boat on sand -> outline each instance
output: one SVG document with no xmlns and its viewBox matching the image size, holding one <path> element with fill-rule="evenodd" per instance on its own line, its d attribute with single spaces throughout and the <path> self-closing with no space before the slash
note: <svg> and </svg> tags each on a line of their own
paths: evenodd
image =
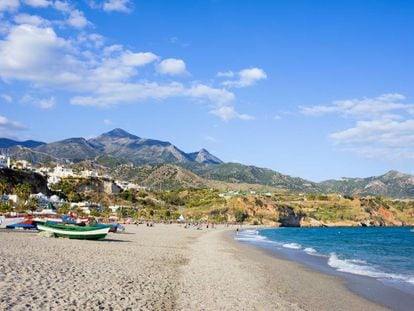
<svg viewBox="0 0 414 311">
<path fill-rule="evenodd" d="M 8 226 L 20 223 L 26 220 L 25 219 L 24 217 L 10 217 L 0 216 L 0 228 L 5 228 Z"/>
<path fill-rule="evenodd" d="M 73 239 L 80 239 L 97 240 L 105 238 L 109 231 L 110 227 L 101 228 L 103 227 L 83 226 L 69 225 L 61 224 L 46 222 L 46 223 L 37 225 L 38 230 L 52 233 L 55 237 L 63 237 Z"/>
</svg>

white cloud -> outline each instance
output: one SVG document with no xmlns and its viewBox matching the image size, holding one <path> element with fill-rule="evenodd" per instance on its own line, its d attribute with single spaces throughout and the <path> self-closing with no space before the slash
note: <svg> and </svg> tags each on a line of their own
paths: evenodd
<svg viewBox="0 0 414 311">
<path fill-rule="evenodd" d="M 27 24 L 35 26 L 45 26 L 50 25 L 50 22 L 47 20 L 39 16 L 35 15 L 31 15 L 24 13 L 22 13 L 15 16 L 14 15 L 14 19 L 15 23 L 20 24 Z"/>
<path fill-rule="evenodd" d="M 128 0 L 107 0 L 109 1 L 105 1 L 103 5 L 103 10 L 109 12 L 115 11 L 120 12 L 128 13 L 132 11 L 131 4 L 132 3 Z"/>
<path fill-rule="evenodd" d="M 7 80 L 10 79 L 24 80 L 46 85 L 57 84 L 67 84 L 77 82 L 82 78 L 78 75 L 79 70 L 82 65 L 67 52 L 71 49 L 71 44 L 65 40 L 58 37 L 52 28 L 41 28 L 31 25 L 25 24 L 13 27 L 5 40 L 0 41 L 0 77 Z"/>
<path fill-rule="evenodd" d="M 113 124 L 111 120 L 109 119 L 104 119 L 103 122 L 105 125 L 109 126 Z"/>
<path fill-rule="evenodd" d="M 57 10 L 65 13 L 69 13 L 71 11 L 70 4 L 68 2 L 62 1 L 57 0 L 56 2 L 55 0 L 53 7 Z"/>
<path fill-rule="evenodd" d="M 158 64 L 157 67 L 157 71 L 162 74 L 169 75 L 179 75 L 186 74 L 186 65 L 184 61 L 180 59 L 170 58 L 166 59 L 165 59 Z"/>
<path fill-rule="evenodd" d="M 205 136 L 204 139 L 209 142 L 214 143 L 218 142 L 217 141 L 217 139 L 211 136 Z"/>
<path fill-rule="evenodd" d="M 108 56 L 114 53 L 121 52 L 123 50 L 123 46 L 121 45 L 115 44 L 117 45 L 111 45 L 104 48 L 103 53 L 106 56 Z"/>
<path fill-rule="evenodd" d="M 226 71 L 224 72 L 218 72 L 216 76 L 218 77 L 222 77 L 231 78 L 235 76 L 235 73 L 232 71 Z"/>
<path fill-rule="evenodd" d="M 15 133 L 18 131 L 22 131 L 27 129 L 25 126 L 18 122 L 9 120 L 9 119 L 1 115 L 0 116 L 0 136 L 3 137 L 7 137 L 14 138 L 16 137 Z"/>
<path fill-rule="evenodd" d="M 159 62 L 152 72 L 145 71 L 146 79 L 140 76 L 140 68 L 156 61 L 160 58 L 156 54 L 149 52 L 136 52 L 126 49 L 121 45 L 115 45 L 105 46 L 106 39 L 101 35 L 84 30 L 75 36 L 65 38 L 58 35 L 52 27 L 55 23 L 47 25 L 39 17 L 19 14 L 15 20 L 24 23 L 11 26 L 6 36 L 0 40 L 0 78 L 11 84 L 14 80 L 28 82 L 28 88 L 38 91 L 44 89 L 48 92 L 62 90 L 69 92 L 72 96 L 69 103 L 77 105 L 103 107 L 114 106 L 126 103 L 135 103 L 151 100 L 161 100 L 177 97 L 200 101 L 208 105 L 212 113 L 225 120 L 233 119 L 250 120 L 251 116 L 237 112 L 234 107 L 235 95 L 227 89 L 207 85 L 201 82 L 194 82 L 185 84 L 174 81 L 167 83 L 160 83 L 152 80 L 159 77 L 156 72 L 172 75 L 187 73 L 184 60 L 169 58 Z M 56 104 L 53 96 L 46 99 L 30 98 L 30 102 L 43 109 L 51 108 Z M 68 3 L 55 0 L 54 7 L 66 14 L 74 12 Z"/>
<path fill-rule="evenodd" d="M 45 109 L 49 109 L 53 108 L 56 104 L 55 96 L 54 98 L 53 96 L 47 99 L 41 99 L 37 101 L 37 104 L 39 108 Z"/>
<path fill-rule="evenodd" d="M 228 80 L 221 83 L 225 86 L 230 87 L 240 88 L 250 86 L 261 80 L 263 80 L 267 79 L 267 74 L 263 71 L 265 70 L 255 67 L 254 68 L 250 68 L 241 70 L 237 74 L 238 79 L 236 80 Z M 231 72 L 219 73 L 218 72 L 218 76 L 225 77 L 232 77 L 236 75 L 234 74 L 230 71 Z"/>
<path fill-rule="evenodd" d="M 335 101 L 330 105 L 321 106 L 301 107 L 301 112 L 306 115 L 317 116 L 334 113 L 340 116 L 344 116 L 355 121 L 355 125 L 347 129 L 338 131 L 329 135 L 329 137 L 335 145 L 341 146 L 343 150 L 351 151 L 370 158 L 376 157 L 391 158 L 396 158 L 400 157 L 411 158 L 414 154 L 414 120 L 411 115 L 410 112 L 414 105 L 405 103 L 405 96 L 397 93 L 391 93 L 372 98 L 355 99 Z"/>
<path fill-rule="evenodd" d="M 227 90 L 212 87 L 202 84 L 196 84 L 184 92 L 191 97 L 198 98 L 208 98 L 212 102 L 221 105 L 227 104 L 235 99 L 235 95 L 231 92 Z"/>
<path fill-rule="evenodd" d="M 183 84 L 175 82 L 162 85 L 155 82 L 131 83 L 108 82 L 101 85 L 92 96 L 77 96 L 71 99 L 71 103 L 76 105 L 104 107 L 118 105 L 123 103 L 140 102 L 147 100 L 159 100 L 174 97 L 186 97 L 198 99 L 207 99 L 215 104 L 224 104 L 234 99 L 234 94 L 222 89 L 217 89 L 204 85 L 199 84 L 186 88 Z"/>
<path fill-rule="evenodd" d="M 381 145 L 391 147 L 398 147 L 409 146 L 414 147 L 414 119 L 398 121 L 385 118 L 380 120 L 358 121 L 354 127 L 331 134 L 330 137 L 336 144 L 347 145 L 366 144 Z"/>
<path fill-rule="evenodd" d="M 132 67 L 138 66 L 142 66 L 150 63 L 158 59 L 158 56 L 150 52 L 140 53 L 134 53 L 130 51 L 126 51 L 122 56 L 122 63 L 128 66 L 134 66 Z"/>
<path fill-rule="evenodd" d="M 211 111 L 211 113 L 217 116 L 226 121 L 233 119 L 248 120 L 253 120 L 254 118 L 255 117 L 245 114 L 241 114 L 236 111 L 233 106 L 219 106 Z"/>
<path fill-rule="evenodd" d="M 43 8 L 47 7 L 51 5 L 51 1 L 45 0 L 23 0 L 24 3 L 30 6 L 35 7 Z"/>
<path fill-rule="evenodd" d="M 86 27 L 89 23 L 82 12 L 78 10 L 72 10 L 71 12 L 70 10 L 69 16 L 67 20 L 67 23 L 72 26 L 76 28 L 82 28 Z"/>
<path fill-rule="evenodd" d="M 301 112 L 306 115 L 314 115 L 316 116 L 331 113 L 336 113 L 348 116 L 361 118 L 362 117 L 367 117 L 375 115 L 379 115 L 390 111 L 401 110 L 405 110 L 414 108 L 414 105 L 401 103 L 405 100 L 405 96 L 395 93 L 384 94 L 374 98 L 351 99 L 334 101 L 331 105 L 325 105 L 305 107 L 301 107 Z"/>
<path fill-rule="evenodd" d="M 5 128 L 16 130 L 22 130 L 26 128 L 18 122 L 12 121 L 3 116 L 0 115 L 0 127 Z"/>
<path fill-rule="evenodd" d="M 13 101 L 13 99 L 10 95 L 6 94 L 1 94 L 0 96 L 4 102 L 8 103 L 12 103 Z"/>
<path fill-rule="evenodd" d="M 0 12 L 5 11 L 16 11 L 19 7 L 20 5 L 19 0 L 1 0 L 0 3 Z"/>
<path fill-rule="evenodd" d="M 20 98 L 20 103 L 32 105 L 42 109 L 49 109 L 53 108 L 56 104 L 56 100 L 54 96 L 51 96 L 47 98 L 41 98 L 37 95 L 33 95 L 29 93 L 26 94 Z"/>
</svg>

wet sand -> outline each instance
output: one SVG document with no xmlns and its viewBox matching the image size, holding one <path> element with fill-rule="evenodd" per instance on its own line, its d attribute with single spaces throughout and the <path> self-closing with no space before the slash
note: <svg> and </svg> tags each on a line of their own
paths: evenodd
<svg viewBox="0 0 414 311">
<path fill-rule="evenodd" d="M 314 271 L 296 263 L 271 256 L 260 250 L 234 241 L 227 229 L 189 230 L 177 225 L 157 225 L 152 228 L 144 226 L 128 226 L 125 234 L 110 234 L 105 241 L 84 241 L 41 237 L 35 232 L 0 231 L 0 310 L 200 310 L 379 310 L 383 308 L 347 290 L 342 279 Z"/>
</svg>

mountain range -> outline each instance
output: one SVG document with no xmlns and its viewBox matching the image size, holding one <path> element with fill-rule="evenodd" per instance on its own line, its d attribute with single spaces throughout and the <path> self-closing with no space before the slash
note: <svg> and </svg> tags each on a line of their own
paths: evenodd
<svg viewBox="0 0 414 311">
<path fill-rule="evenodd" d="M 139 137 L 118 128 L 91 139 L 79 138 L 71 138 L 51 143 L 32 141 L 19 142 L 8 139 L 0 139 L 0 152 L 17 158 L 30 160 L 35 163 L 40 163 L 48 161 L 78 163 L 87 160 L 107 169 L 116 175 L 122 164 L 131 164 L 135 166 L 122 166 L 122 175 L 117 177 L 128 176 L 129 180 L 139 182 L 147 182 L 149 186 L 160 184 L 165 184 L 172 188 L 192 185 L 190 181 L 194 180 L 194 187 L 211 187 L 210 180 L 233 184 L 249 184 L 262 185 L 284 191 L 311 193 L 336 193 L 346 195 L 373 195 L 400 198 L 414 198 L 414 176 L 394 171 L 389 172 L 381 176 L 364 178 L 343 178 L 339 180 L 329 180 L 318 183 L 300 178 L 282 174 L 269 169 L 235 163 L 225 163 L 205 149 L 195 152 L 186 153 L 169 142 Z"/>
<path fill-rule="evenodd" d="M 8 148 L 19 145 L 23 147 L 32 148 L 33 148 L 37 147 L 46 143 L 43 142 L 36 141 L 30 140 L 22 141 L 18 141 L 6 138 L 0 138 L 0 148 Z"/>
</svg>

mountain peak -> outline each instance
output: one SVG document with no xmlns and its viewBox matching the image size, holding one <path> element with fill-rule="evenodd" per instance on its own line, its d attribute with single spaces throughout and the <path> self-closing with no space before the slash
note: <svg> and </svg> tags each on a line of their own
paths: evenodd
<svg viewBox="0 0 414 311">
<path fill-rule="evenodd" d="M 213 155 L 207 150 L 203 148 L 197 152 L 191 153 L 189 155 L 190 159 L 199 163 L 210 164 L 219 164 L 223 163 L 223 161 Z"/>
<path fill-rule="evenodd" d="M 10 148 L 14 146 L 19 146 L 30 148 L 34 148 L 41 145 L 46 144 L 43 142 L 31 140 L 22 141 L 18 141 L 6 138 L 0 138 L 0 148 Z"/>
<path fill-rule="evenodd" d="M 120 128 L 116 128 L 106 133 L 102 134 L 102 136 L 117 138 L 139 138 L 139 137 L 129 133 L 126 131 Z"/>
<path fill-rule="evenodd" d="M 383 177 L 392 178 L 397 178 L 406 177 L 407 175 L 407 174 L 400 172 L 396 170 L 390 170 L 390 171 L 386 173 L 387 174 L 383 175 Z"/>
</svg>

